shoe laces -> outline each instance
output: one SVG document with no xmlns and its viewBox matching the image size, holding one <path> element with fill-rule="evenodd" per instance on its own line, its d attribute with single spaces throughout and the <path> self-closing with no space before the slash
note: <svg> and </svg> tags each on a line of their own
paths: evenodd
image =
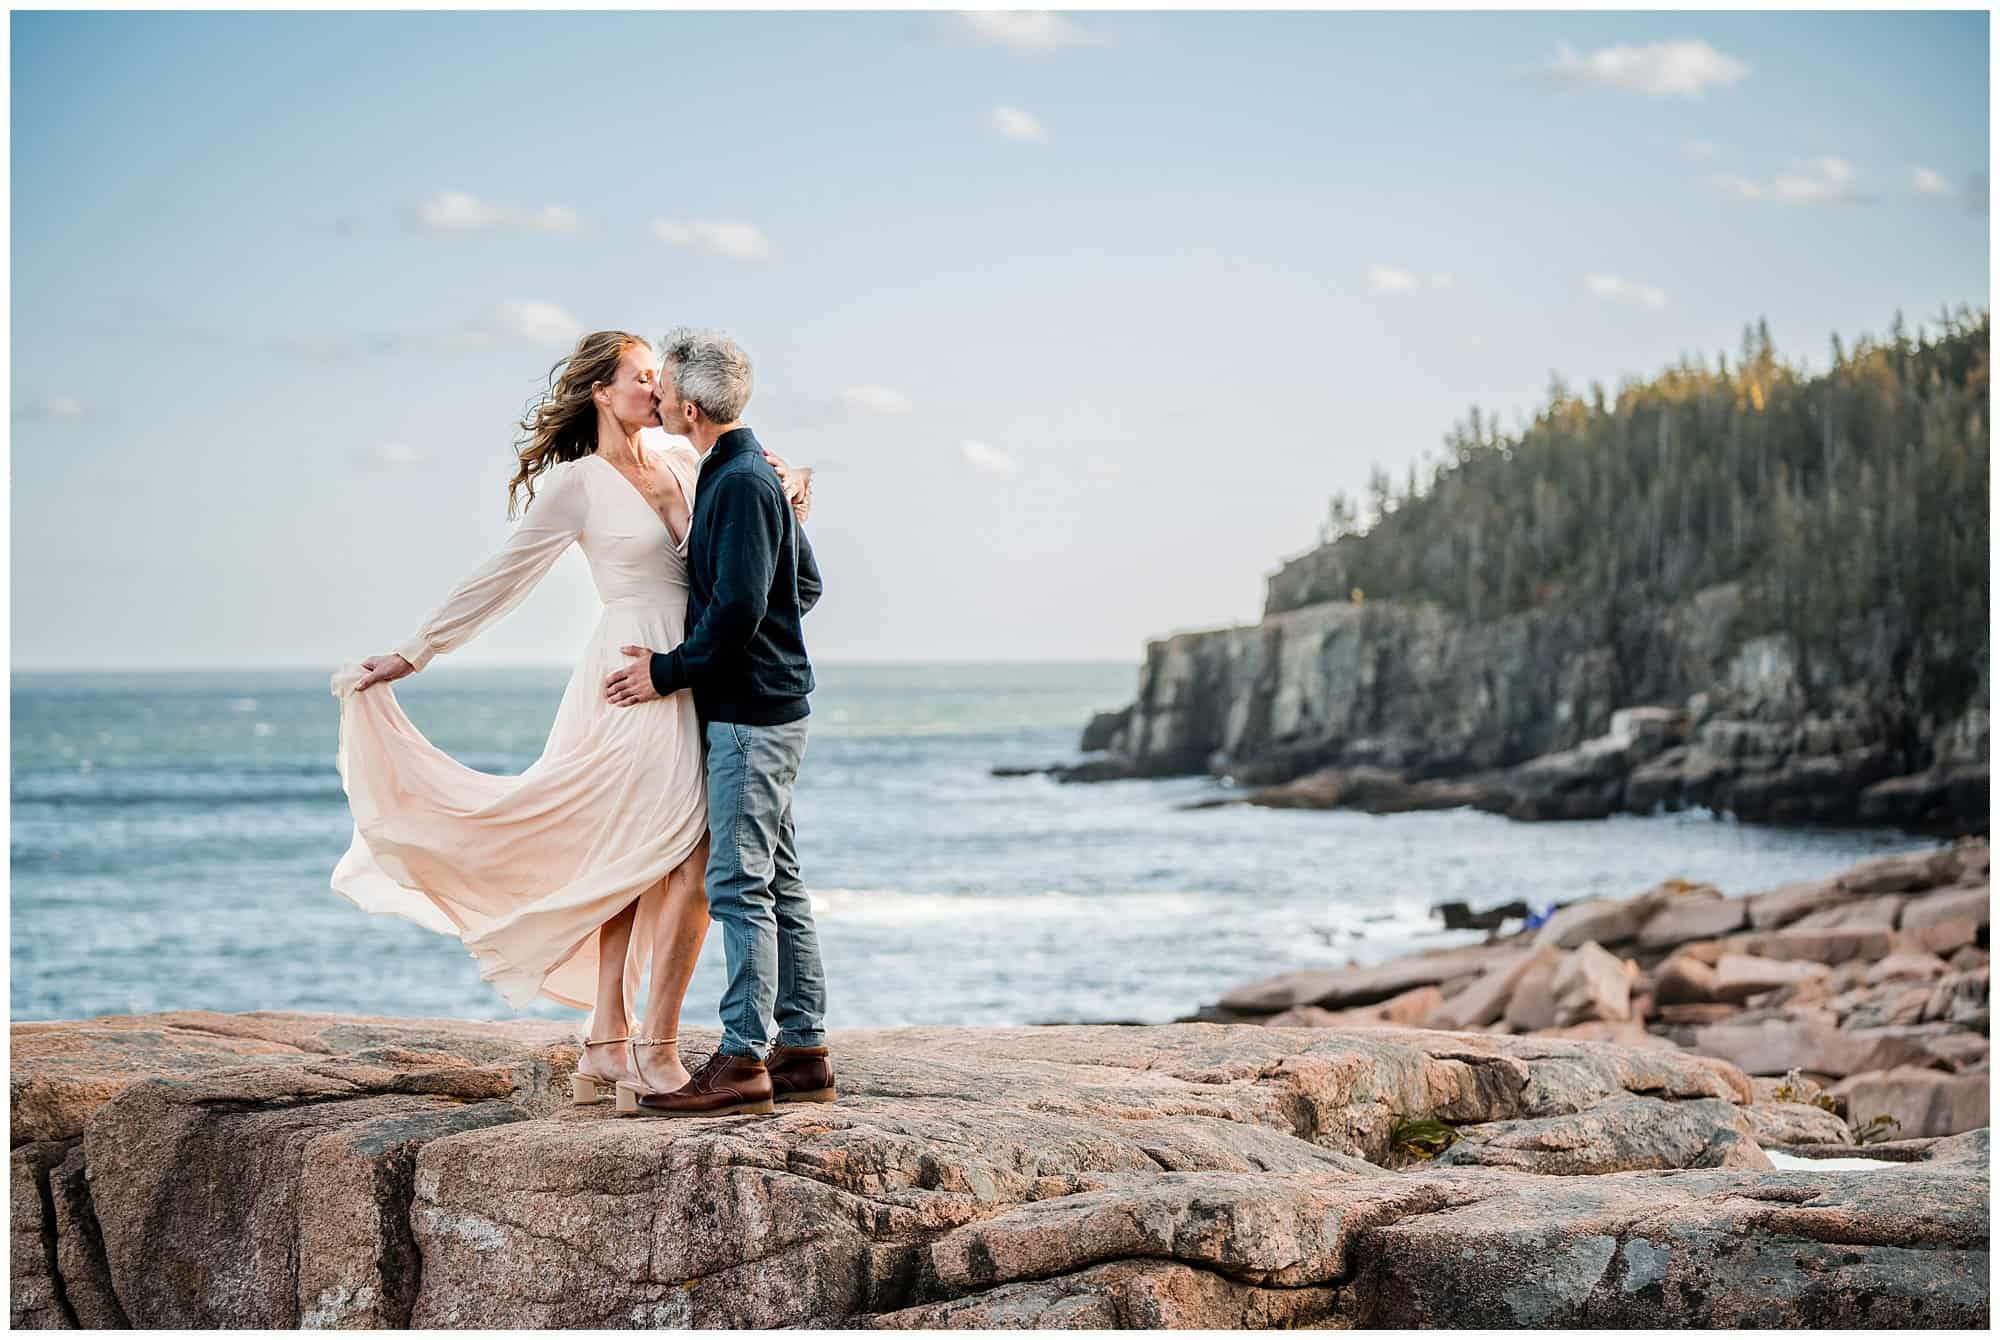
<svg viewBox="0 0 2000 1340">
<path fill-rule="evenodd" d="M 693 1079 L 697 1081 L 704 1080 L 727 1064 L 731 1058 L 725 1053 L 718 1050 L 710 1055 L 694 1073 Z"/>
</svg>

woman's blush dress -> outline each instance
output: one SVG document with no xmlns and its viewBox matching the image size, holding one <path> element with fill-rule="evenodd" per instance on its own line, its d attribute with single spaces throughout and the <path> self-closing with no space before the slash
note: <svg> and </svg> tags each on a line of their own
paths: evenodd
<svg viewBox="0 0 2000 1340">
<path fill-rule="evenodd" d="M 640 905 L 624 970 L 624 996 L 630 1014 L 653 940 L 666 876 L 693 853 L 704 836 L 707 816 L 701 741 L 691 694 L 681 693 L 633 707 L 615 707 L 603 696 L 605 679 L 629 662 L 618 650 L 628 643 L 665 651 L 684 639 L 687 537 L 675 541 L 651 504 L 608 460 L 590 456 L 556 465 L 537 478 L 537 495 L 503 549 L 458 587 L 398 652 L 420 671 L 434 655 L 454 649 L 517 605 L 572 542 L 583 548 L 603 609 L 567 685 L 543 753 L 518 776 L 494 776 L 462 765 L 431 744 L 409 720 L 388 683 L 355 692 L 363 670 L 351 663 L 332 678 L 341 713 L 337 763 L 355 822 L 352 844 L 333 872 L 332 887 L 370 913 L 397 915 L 462 939 L 488 981 L 517 1009 L 539 995 L 590 1010 L 598 969 L 597 931 L 635 899 Z M 671 472 L 691 510 L 699 460 L 692 448 L 678 446 L 653 458 Z"/>
</svg>

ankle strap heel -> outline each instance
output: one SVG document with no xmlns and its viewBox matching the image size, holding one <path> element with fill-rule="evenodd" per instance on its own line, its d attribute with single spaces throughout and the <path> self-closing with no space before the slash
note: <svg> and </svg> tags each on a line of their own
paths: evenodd
<svg viewBox="0 0 2000 1340">
<path fill-rule="evenodd" d="M 642 1093 L 658 1092 L 652 1080 L 645 1074 L 637 1053 L 638 1046 L 670 1046 L 678 1043 L 678 1037 L 626 1039 L 628 1064 L 634 1078 L 632 1082 L 620 1082 L 615 1091 L 615 1109 L 619 1115 L 633 1115 L 639 1112 L 638 1099 Z"/>
<path fill-rule="evenodd" d="M 657 1038 L 627 1038 L 628 1058 L 633 1074 L 641 1089 L 657 1092 L 652 1082 L 645 1073 L 639 1061 L 637 1048 L 641 1046 L 673 1046 L 678 1044 L 678 1036 Z"/>
<path fill-rule="evenodd" d="M 571 1100 L 574 1105 L 582 1106 L 596 1103 L 612 1095 L 615 1081 L 591 1074 L 584 1068 L 583 1063 L 590 1047 L 629 1042 L 627 1037 L 583 1041 L 577 1065 L 571 1077 Z"/>
</svg>

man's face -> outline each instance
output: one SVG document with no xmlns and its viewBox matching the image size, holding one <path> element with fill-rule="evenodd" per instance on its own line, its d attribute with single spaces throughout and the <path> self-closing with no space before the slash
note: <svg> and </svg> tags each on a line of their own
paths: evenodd
<svg viewBox="0 0 2000 1340">
<path fill-rule="evenodd" d="M 674 365 L 670 359 L 661 365 L 656 391 L 661 425 L 669 435 L 687 437 L 695 422 L 695 406 L 681 398 L 675 384 Z"/>
</svg>

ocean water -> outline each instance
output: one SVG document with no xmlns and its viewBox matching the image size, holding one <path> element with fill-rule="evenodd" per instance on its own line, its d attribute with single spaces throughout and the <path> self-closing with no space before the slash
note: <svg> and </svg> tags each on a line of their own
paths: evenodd
<svg viewBox="0 0 2000 1340">
<path fill-rule="evenodd" d="M 1111 664 L 824 666 L 794 811 L 829 977 L 831 1027 L 1175 1019 L 1251 977 L 1479 938 L 1440 932 L 1427 909 L 1439 900 L 1548 902 L 1633 892 L 1673 875 L 1740 892 L 1828 873 L 1865 856 L 1929 845 L 1892 830 L 1827 832 L 1762 829 L 1698 812 L 1531 826 L 1468 810 L 1390 816 L 1183 806 L 1226 791 L 1208 778 L 1061 786 L 1044 777 L 992 778 L 990 768 L 1070 759 L 1089 713 L 1130 699 L 1135 667 Z M 513 1016 L 455 939 L 359 911 L 327 885 L 352 829 L 333 761 L 338 714 L 323 671 L 16 675 L 12 684 L 11 1009 L 16 1021 L 167 1009 L 279 1009 L 486 1018 Z M 459 668 L 445 663 L 396 687 L 414 720 L 440 747 L 484 771 L 517 772 L 535 756 L 562 693 L 563 670 Z M 721 937 L 712 932 L 689 993 L 684 1023 L 712 1027 L 722 984 Z M 544 1002 L 529 1013 L 575 1019 L 575 1012 Z"/>
</svg>

